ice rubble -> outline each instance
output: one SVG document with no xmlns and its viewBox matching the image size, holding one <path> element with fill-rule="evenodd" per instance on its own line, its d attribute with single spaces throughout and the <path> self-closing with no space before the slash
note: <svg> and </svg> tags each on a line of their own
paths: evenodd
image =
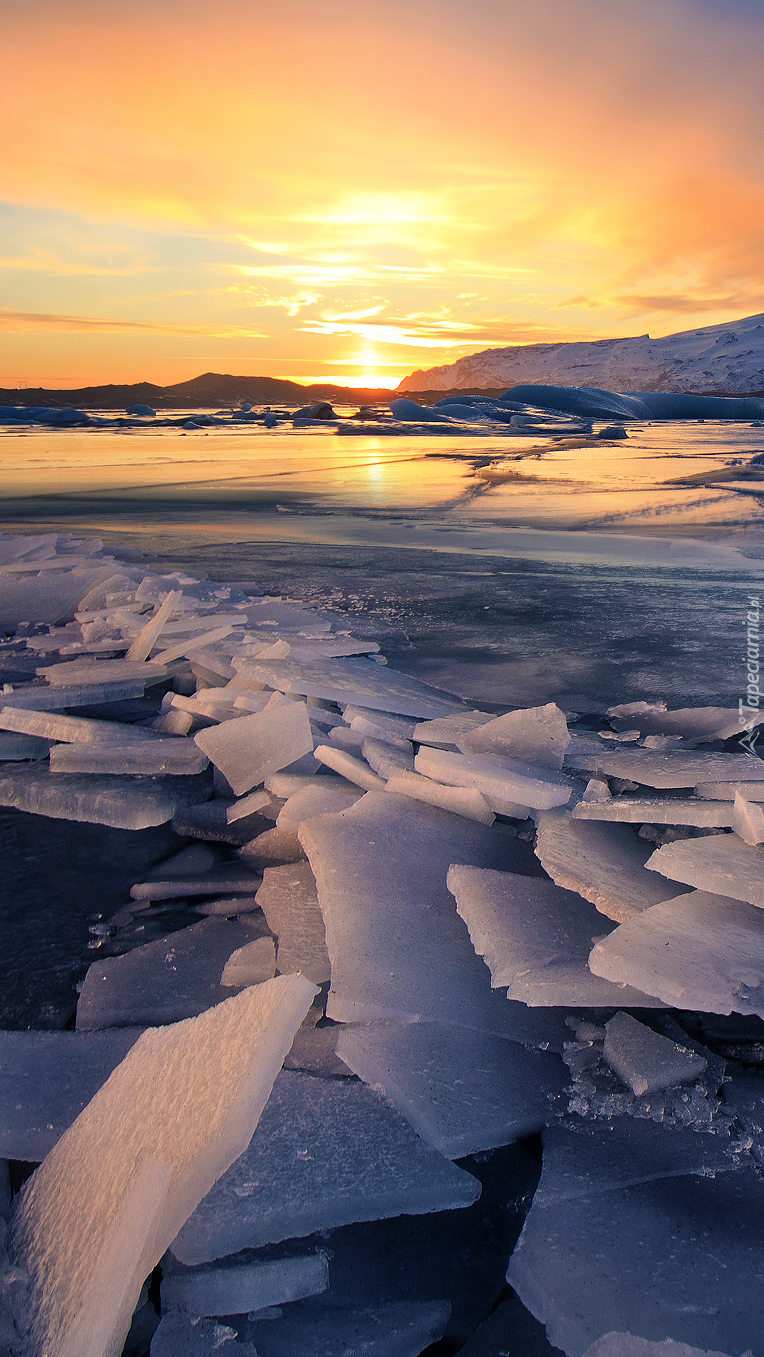
<svg viewBox="0 0 764 1357">
<path fill-rule="evenodd" d="M 177 573 L 163 576 L 58 535 L 0 540 L 1 598 L 8 675 L 0 712 L 0 805 L 136 830 L 172 819 L 180 850 L 147 872 L 113 919 L 95 924 L 73 1032 L 2 1033 L 0 1154 L 43 1164 L 19 1197 L 11 1239 L 30 1286 L 16 1286 L 19 1319 L 34 1329 L 36 1350 L 75 1355 L 85 1327 L 94 1357 L 118 1352 L 143 1280 L 164 1250 L 163 1318 L 151 1346 L 155 1357 L 226 1350 L 294 1357 L 324 1347 L 413 1357 L 448 1325 L 448 1307 L 436 1289 L 417 1301 L 337 1297 L 333 1289 L 331 1232 L 439 1211 L 467 1212 L 480 1187 L 453 1158 L 497 1154 L 546 1126 L 543 1176 L 509 1272 L 518 1295 L 570 1357 L 678 1357 L 710 1350 L 764 1356 L 757 1300 L 762 1252 L 759 1167 L 764 1161 L 764 1080 L 755 1073 L 762 1032 L 746 1029 L 733 1048 L 752 1057 L 724 1088 L 724 1061 L 696 1039 L 712 1014 L 764 1020 L 764 819 L 752 759 L 734 746 L 734 711 L 614 704 L 595 731 L 575 732 L 555 705 L 497 714 L 479 711 L 373 661 L 377 644 L 333 634 L 331 620 L 289 601 L 253 597 Z M 490 1352 L 488 1331 L 518 1336 L 533 1320 L 506 1300 L 493 1316 L 475 1315 L 465 1352 Z M 266 1064 L 254 1068 L 251 1054 L 247 1012 Z M 280 1018 L 268 995 L 291 994 Z M 251 1129 L 284 1060 L 254 1137 Z M 216 1138 L 215 1117 L 237 1129 Z"/>
</svg>

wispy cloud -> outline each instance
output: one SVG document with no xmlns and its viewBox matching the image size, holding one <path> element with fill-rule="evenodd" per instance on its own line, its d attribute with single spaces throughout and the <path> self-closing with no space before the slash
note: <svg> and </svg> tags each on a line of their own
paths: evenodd
<svg viewBox="0 0 764 1357">
<path fill-rule="evenodd" d="M 268 335 L 240 326 L 204 324 L 184 324 L 171 322 L 137 321 L 126 319 L 57 315 L 0 309 L 0 330 L 21 333 L 30 331 L 101 332 L 105 333 L 138 332 L 162 334 L 203 336 L 221 338 L 269 339 Z"/>
</svg>

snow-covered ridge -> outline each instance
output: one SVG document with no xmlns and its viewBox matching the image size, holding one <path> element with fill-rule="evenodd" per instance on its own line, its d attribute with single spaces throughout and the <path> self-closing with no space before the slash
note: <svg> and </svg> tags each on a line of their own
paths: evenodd
<svg viewBox="0 0 764 1357">
<path fill-rule="evenodd" d="M 413 372 L 400 383 L 399 391 L 416 391 L 464 389 L 468 388 L 495 389 L 528 382 L 560 385 L 597 387 L 621 391 L 689 391 L 717 393 L 750 393 L 764 390 L 764 315 L 760 314 L 730 322 L 653 339 L 648 335 L 617 339 L 494 348 L 462 358 L 455 363 Z"/>
</svg>

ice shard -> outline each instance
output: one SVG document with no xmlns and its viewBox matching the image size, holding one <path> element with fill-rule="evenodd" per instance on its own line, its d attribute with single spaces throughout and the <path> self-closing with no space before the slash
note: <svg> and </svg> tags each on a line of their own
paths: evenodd
<svg viewBox="0 0 764 1357">
<path fill-rule="evenodd" d="M 500 754 L 536 766 L 558 771 L 562 768 L 565 752 L 570 742 L 566 719 L 554 702 L 544 706 L 509 712 L 458 736 L 455 742 L 463 753 L 487 753 Z"/>
<path fill-rule="evenodd" d="M 682 1083 L 693 1082 L 707 1067 L 707 1061 L 702 1057 L 655 1032 L 626 1013 L 619 1012 L 605 1024 L 606 1033 L 603 1055 L 605 1062 L 632 1091 L 637 1097 Z"/>
<path fill-rule="evenodd" d="M 46 770 L 19 768 L 0 776 L 0 804 L 47 817 L 109 825 L 116 828 L 137 830 L 164 823 L 171 819 L 180 807 L 206 800 L 211 792 L 209 784 L 190 777 L 137 779 L 107 775 L 67 774 L 51 774 Z"/>
<path fill-rule="evenodd" d="M 329 660 L 322 663 L 315 661 L 236 659 L 233 664 L 238 673 L 247 675 L 277 690 L 302 694 L 390 713 L 423 717 L 446 715 L 461 708 L 459 702 L 429 685 L 366 660 Z"/>
<path fill-rule="evenodd" d="M 269 928 L 278 938 L 277 967 L 282 974 L 297 970 L 317 984 L 322 984 L 331 978 L 331 966 L 326 946 L 324 921 L 319 905 L 315 881 L 310 866 L 306 861 L 289 865 L 266 868 L 261 886 L 255 898 L 258 905 L 263 911 Z"/>
<path fill-rule="evenodd" d="M 399 1302 L 362 1309 L 323 1305 L 319 1302 L 302 1301 L 289 1308 L 280 1319 L 255 1321 L 247 1327 L 262 1357 L 328 1357 L 416 1357 L 442 1336 L 449 1318 L 450 1308 L 448 1302 L 435 1300 L 427 1302 Z"/>
<path fill-rule="evenodd" d="M 415 768 L 418 773 L 448 785 L 477 788 L 484 796 L 491 808 L 504 815 L 525 818 L 528 808 L 547 809 L 566 805 L 570 798 L 572 787 L 570 782 L 559 774 L 498 755 L 488 754 L 466 756 L 460 753 L 422 747 L 416 755 Z"/>
<path fill-rule="evenodd" d="M 288 797 L 276 820 L 276 827 L 296 833 L 302 821 L 319 814 L 335 812 L 349 808 L 363 795 L 363 789 L 357 786 L 352 788 L 344 779 L 333 779 L 326 777 L 310 777 L 310 785 L 297 791 Z"/>
<path fill-rule="evenodd" d="M 629 825 L 602 823 L 587 823 L 571 817 L 568 812 L 557 810 L 541 813 L 537 818 L 536 854 L 545 870 L 557 885 L 576 892 L 595 905 L 601 913 L 618 922 L 628 919 L 654 904 L 678 894 L 678 890 L 646 870 L 645 864 L 650 855 L 650 848 Z"/>
<path fill-rule="evenodd" d="M 764 908 L 764 851 L 743 841 L 735 834 L 722 834 L 709 837 L 689 839 L 667 844 L 655 851 L 645 865 L 651 870 L 670 880 L 743 901 Z"/>
<path fill-rule="evenodd" d="M 616 750 L 590 740 L 580 741 L 586 747 L 580 750 L 578 742 L 574 739 L 566 752 L 565 767 L 633 781 L 638 784 L 661 789 L 677 787 L 692 787 L 701 782 L 740 782 L 750 775 L 750 758 L 743 754 L 707 753 L 702 751 L 661 753 L 648 750 Z"/>
<path fill-rule="evenodd" d="M 267 775 L 282 769 L 313 749 L 313 741 L 306 706 L 279 701 L 268 705 L 264 710 L 197 733 L 194 741 L 223 773 L 237 797 L 262 783 Z"/>
<path fill-rule="evenodd" d="M 487 825 L 491 825 L 496 817 L 482 793 L 475 787 L 457 787 L 447 786 L 414 772 L 390 775 L 387 784 L 387 790 L 392 793 L 407 796 Z"/>
<path fill-rule="evenodd" d="M 188 1269 L 178 1265 L 169 1254 L 163 1266 L 161 1297 L 163 1312 L 178 1310 L 194 1316 L 237 1315 L 285 1304 L 323 1292 L 328 1287 L 328 1260 L 325 1253 L 316 1252 L 272 1261 L 244 1262 Z"/>
</svg>

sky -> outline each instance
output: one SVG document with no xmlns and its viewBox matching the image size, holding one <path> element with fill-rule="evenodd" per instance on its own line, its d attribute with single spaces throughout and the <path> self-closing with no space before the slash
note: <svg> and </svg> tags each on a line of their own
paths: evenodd
<svg viewBox="0 0 764 1357">
<path fill-rule="evenodd" d="M 0 190 L 0 384 L 59 387 L 146 381 L 169 384 L 209 371 L 393 387 L 404 376 L 494 346 L 675 332 L 764 312 L 764 4 L 755 0 L 320 0 L 18 0 L 3 0 Z"/>
</svg>

